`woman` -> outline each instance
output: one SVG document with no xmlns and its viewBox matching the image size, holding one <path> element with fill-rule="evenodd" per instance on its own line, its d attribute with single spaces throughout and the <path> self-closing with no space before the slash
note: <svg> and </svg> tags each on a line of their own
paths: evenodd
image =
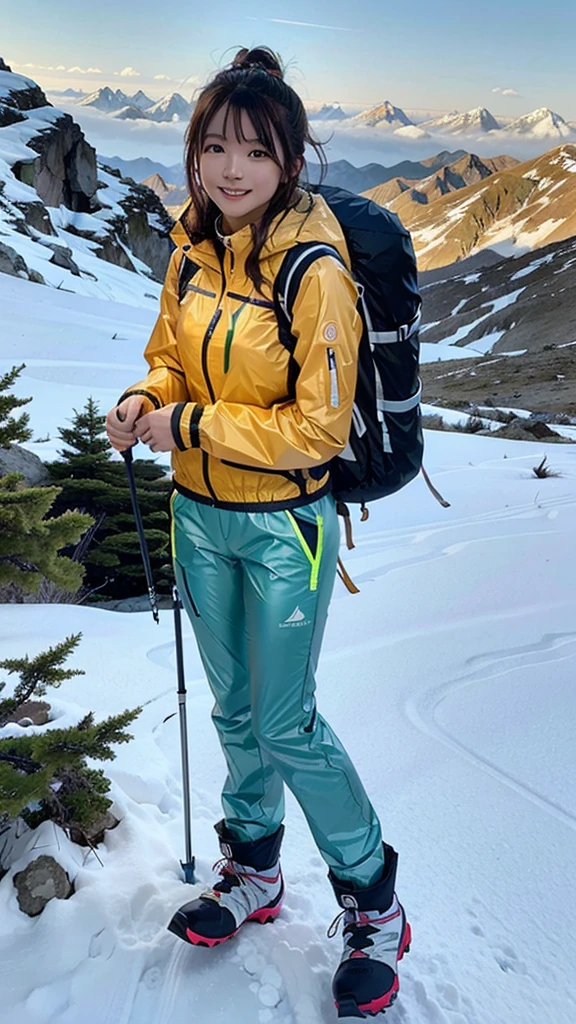
<svg viewBox="0 0 576 1024">
<path fill-rule="evenodd" d="M 344 924 L 344 952 L 332 986 L 340 1014 L 376 1012 L 390 1005 L 398 991 L 397 962 L 409 946 L 410 928 L 394 891 L 397 855 L 382 839 L 379 822 L 349 757 L 315 706 L 315 672 L 336 572 L 340 533 L 327 463 L 345 447 L 350 427 L 362 325 L 345 242 L 339 223 L 323 199 L 298 187 L 307 142 L 325 163 L 321 148 L 311 137 L 303 104 L 284 78 L 277 58 L 267 47 L 241 51 L 201 92 L 186 137 L 186 165 L 191 201 L 172 234 L 176 244 L 161 297 L 161 312 L 145 353 L 150 369 L 146 379 L 129 388 L 106 418 L 110 443 L 120 451 L 141 440 L 154 451 L 172 451 L 175 490 L 171 501 L 175 575 L 215 699 L 213 718 L 229 769 L 222 797 L 224 818 L 216 827 L 224 860 L 219 881 L 175 914 L 170 930 L 192 943 L 213 946 L 233 936 L 247 920 L 271 921 L 280 911 L 284 889 L 279 859 L 284 813 L 284 782 L 299 800 L 328 871 Z M 272 287 L 285 254 L 296 242 L 323 241 L 337 248 L 346 264 L 324 255 L 307 270 L 294 303 L 292 329 L 296 344 L 292 354 L 279 342 Z M 180 303 L 179 279 L 190 281 Z"/>
</svg>

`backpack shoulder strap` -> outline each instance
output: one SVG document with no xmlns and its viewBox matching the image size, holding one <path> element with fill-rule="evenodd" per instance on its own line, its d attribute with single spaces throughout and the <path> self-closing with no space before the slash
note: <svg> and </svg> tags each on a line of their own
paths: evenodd
<svg viewBox="0 0 576 1024">
<path fill-rule="evenodd" d="M 193 278 L 200 269 L 199 265 L 187 257 L 184 252 L 179 268 L 178 275 L 178 300 L 181 305 L 188 286 Z"/>
<path fill-rule="evenodd" d="M 296 243 L 286 254 L 274 282 L 273 295 L 279 327 L 280 341 L 293 356 L 296 342 L 291 330 L 293 305 L 302 280 L 306 272 L 317 259 L 327 255 L 335 258 L 344 265 L 344 261 L 336 248 L 328 244 L 317 242 L 308 242 L 304 243 Z"/>
</svg>

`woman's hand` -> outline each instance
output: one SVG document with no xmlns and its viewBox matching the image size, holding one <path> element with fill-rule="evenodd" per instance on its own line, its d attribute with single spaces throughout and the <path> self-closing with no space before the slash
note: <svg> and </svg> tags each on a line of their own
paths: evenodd
<svg viewBox="0 0 576 1024">
<path fill-rule="evenodd" d="M 157 410 L 153 411 L 141 417 L 134 426 L 134 436 L 145 444 L 154 452 L 169 452 L 177 446 L 172 433 L 171 424 L 172 413 L 177 403 L 172 403 Z"/>
<path fill-rule="evenodd" d="M 111 446 L 118 451 L 123 451 L 136 444 L 137 440 L 134 434 L 135 423 L 143 403 L 143 396 L 134 395 L 127 398 L 108 412 L 106 419 L 105 427 Z"/>
</svg>

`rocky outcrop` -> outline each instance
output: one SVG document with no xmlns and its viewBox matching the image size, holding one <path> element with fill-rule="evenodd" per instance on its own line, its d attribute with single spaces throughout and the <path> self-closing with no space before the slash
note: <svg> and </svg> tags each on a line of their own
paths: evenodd
<svg viewBox="0 0 576 1024">
<path fill-rule="evenodd" d="M 38 153 L 38 157 L 29 163 L 19 162 L 12 168 L 16 177 L 32 186 L 46 206 L 58 208 L 61 204 L 74 211 L 93 212 L 98 209 L 96 151 L 87 142 L 80 128 L 68 114 L 63 113 L 53 124 L 44 129 L 27 143 L 28 147 Z"/>
<path fill-rule="evenodd" d="M 45 283 L 44 275 L 50 284 L 75 290 L 74 278 L 86 277 L 98 283 L 99 275 L 94 266 L 94 256 L 141 276 L 163 281 L 171 250 L 168 235 L 173 222 L 158 197 L 150 190 L 97 163 L 95 151 L 71 116 L 50 105 L 41 89 L 30 79 L 14 74 L 3 61 L 0 65 L 0 156 L 4 156 L 10 169 L 4 182 L 0 180 L 0 201 L 7 230 L 0 244 L 0 271 Z M 51 263 L 68 272 L 60 279 L 47 271 L 44 252 L 36 261 L 34 255 L 39 245 L 52 249 Z M 76 245 L 75 236 L 94 242 L 95 246 Z M 26 247 L 18 245 L 22 234 L 27 238 Z M 146 298 L 154 298 L 141 286 Z M 3 153 L 3 138 L 8 143 Z"/>
<path fill-rule="evenodd" d="M 23 112 L 50 105 L 42 89 L 33 81 L 14 74 L 13 84 L 8 85 L 6 94 L 1 95 L 0 106 L 16 112 Z M 0 57 L 0 72 L 5 72 L 12 74 L 11 68 Z M 21 116 L 17 116 L 17 120 L 23 120 Z M 1 121 L 0 126 L 4 126 Z"/>
<path fill-rule="evenodd" d="M 7 448 L 0 447 L 0 477 L 12 473 L 20 473 L 28 486 L 37 486 L 50 483 L 52 478 L 41 459 L 33 453 L 14 442 Z"/>
</svg>

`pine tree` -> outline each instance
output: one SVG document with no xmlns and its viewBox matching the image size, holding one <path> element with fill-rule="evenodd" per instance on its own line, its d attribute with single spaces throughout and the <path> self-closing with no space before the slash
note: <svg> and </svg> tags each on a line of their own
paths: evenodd
<svg viewBox="0 0 576 1024">
<path fill-rule="evenodd" d="M 127 742 L 134 737 L 125 731 L 141 711 L 140 707 L 95 723 L 92 712 L 85 716 L 76 726 L 64 729 L 48 728 L 38 733 L 0 739 L 0 821 L 4 815 L 13 820 L 21 815 L 32 828 L 46 820 L 54 821 L 70 833 L 83 833 L 99 821 L 112 803 L 106 795 L 111 785 L 103 771 L 88 766 L 85 759 L 112 760 L 115 756 L 112 745 Z M 0 727 L 25 700 L 44 695 L 48 686 L 58 686 L 64 679 L 83 674 L 82 670 L 61 668 L 63 663 L 79 644 L 81 637 L 79 632 L 33 658 L 8 659 L 0 662 L 0 668 L 20 676 L 12 698 L 0 700 Z M 5 683 L 0 683 L 0 693 L 5 687 Z"/>
<path fill-rule="evenodd" d="M 14 583 L 25 592 L 35 593 L 44 577 L 64 589 L 75 592 L 80 586 L 83 578 L 83 566 L 60 553 L 63 548 L 77 543 L 92 521 L 90 516 L 70 511 L 49 519 L 45 518 L 52 508 L 59 493 L 58 487 L 24 487 L 20 474 L 10 474 L 0 479 L 0 587 Z"/>
<path fill-rule="evenodd" d="M 9 448 L 12 442 L 23 442 L 31 439 L 32 433 L 28 426 L 29 422 L 29 413 L 23 413 L 15 419 L 11 414 L 14 410 L 28 404 L 32 398 L 20 399 L 11 394 L 5 394 L 14 384 L 26 365 L 22 363 L 19 367 L 15 366 L 5 374 L 0 376 L 0 447 Z"/>
<path fill-rule="evenodd" d="M 104 434 L 105 417 L 100 414 L 97 403 L 90 397 L 82 411 L 74 410 L 71 428 L 59 428 L 59 436 L 67 447 L 59 451 L 60 459 L 47 465 L 53 480 L 63 487 L 54 508 L 56 513 L 67 509 L 79 509 L 95 517 L 96 528 L 82 557 L 86 570 L 86 586 L 100 597 L 122 598 L 146 594 L 146 587 L 124 464 L 112 459 L 112 450 Z M 136 459 L 133 463 L 139 504 L 142 514 L 156 587 L 159 593 L 170 592 L 172 575 L 170 563 L 168 498 L 171 486 L 164 470 L 150 461 Z"/>
</svg>

